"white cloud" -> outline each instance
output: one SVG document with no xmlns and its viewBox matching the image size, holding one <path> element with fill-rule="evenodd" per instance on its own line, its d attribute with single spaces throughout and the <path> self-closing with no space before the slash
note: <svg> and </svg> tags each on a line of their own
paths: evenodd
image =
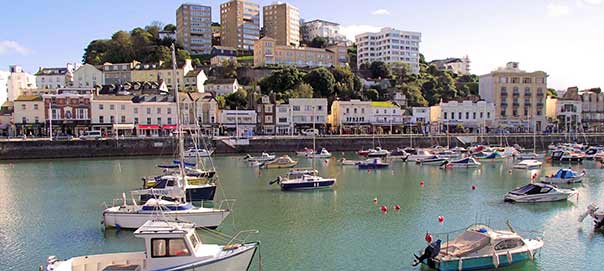
<svg viewBox="0 0 604 271">
<path fill-rule="evenodd" d="M 16 52 L 17 54 L 24 55 L 31 53 L 31 50 L 22 46 L 18 42 L 10 40 L 0 40 L 0 55 L 7 54 L 11 52 Z"/>
<path fill-rule="evenodd" d="M 342 26 L 340 30 L 341 34 L 345 35 L 348 40 L 354 41 L 357 34 L 359 34 L 367 32 L 378 32 L 381 28 L 376 26 L 366 25 L 351 25 L 347 26 Z"/>
<path fill-rule="evenodd" d="M 390 15 L 390 12 L 388 10 L 384 9 L 378 9 L 370 13 L 373 15 Z"/>
<path fill-rule="evenodd" d="M 561 4 L 554 3 L 550 3 L 547 7 L 547 14 L 552 17 L 559 17 L 568 15 L 570 11 L 568 6 Z"/>
<path fill-rule="evenodd" d="M 603 0 L 583 0 L 585 3 L 593 5 L 599 5 L 603 3 Z"/>
</svg>

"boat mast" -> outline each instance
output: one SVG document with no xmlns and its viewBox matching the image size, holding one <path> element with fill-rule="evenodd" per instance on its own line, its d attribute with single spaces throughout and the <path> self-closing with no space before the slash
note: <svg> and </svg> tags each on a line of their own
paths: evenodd
<svg viewBox="0 0 604 271">
<path fill-rule="evenodd" d="M 184 182 L 185 173 L 184 150 L 184 142 L 182 124 L 181 120 L 181 116 L 180 103 L 178 94 L 178 81 L 176 75 L 176 71 L 177 63 L 176 65 L 175 47 L 174 42 L 171 46 L 172 54 L 172 79 L 174 83 L 174 87 L 173 90 L 176 103 L 176 118 L 178 137 L 179 163 L 180 161 L 180 173 L 182 177 Z"/>
</svg>

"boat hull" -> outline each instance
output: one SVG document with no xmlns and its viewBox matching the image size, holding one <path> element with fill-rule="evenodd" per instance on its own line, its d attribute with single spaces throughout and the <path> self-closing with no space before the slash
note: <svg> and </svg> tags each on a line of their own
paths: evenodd
<svg viewBox="0 0 604 271">
<path fill-rule="evenodd" d="M 321 189 L 328 188 L 332 187 L 335 183 L 335 180 L 323 180 L 325 181 L 307 182 L 301 182 L 285 183 L 281 183 L 281 189 L 285 191 L 298 190 L 304 190 Z"/>
<path fill-rule="evenodd" d="M 571 192 L 567 193 L 546 194 L 526 195 L 516 195 L 508 193 L 504 199 L 507 202 L 528 203 L 545 202 L 549 202 L 566 200 L 570 197 L 576 194 L 576 192 Z"/>
<path fill-rule="evenodd" d="M 571 178 L 559 178 L 543 177 L 542 182 L 550 184 L 569 184 L 582 182 L 582 180 L 585 175 L 584 174 L 579 176 Z"/>
<path fill-rule="evenodd" d="M 381 169 L 386 168 L 390 165 L 386 164 L 365 164 L 359 163 L 361 164 L 357 164 L 358 168 L 361 169 Z"/>
<path fill-rule="evenodd" d="M 448 161 L 447 159 L 435 159 L 433 160 L 428 160 L 420 161 L 419 163 L 423 165 L 444 165 L 442 164 Z"/>
<path fill-rule="evenodd" d="M 117 206 L 106 209 L 103 213 L 103 222 L 106 227 L 113 227 L 127 229 L 135 229 L 140 227 L 149 220 L 155 219 L 159 217 L 164 216 L 171 220 L 194 223 L 196 227 L 217 228 L 230 213 L 228 210 L 222 210 L 200 211 L 196 210 L 178 211 L 163 211 L 162 215 L 155 211 L 132 210 L 132 208 Z"/>
<path fill-rule="evenodd" d="M 210 201 L 214 199 L 216 188 L 216 186 L 208 186 L 206 187 L 193 188 L 189 188 L 185 189 L 186 199 L 188 202 L 193 201 Z M 150 199 L 155 197 L 152 195 L 142 195 L 141 194 L 140 199 L 141 202 L 145 202 Z M 170 198 L 165 198 L 164 196 L 164 199 L 166 199 L 170 200 Z"/>
<path fill-rule="evenodd" d="M 257 249 L 257 244 L 253 245 L 249 245 L 244 249 L 240 251 L 235 251 L 229 255 L 216 259 L 209 261 L 200 262 L 188 264 L 171 268 L 154 269 L 152 270 L 173 271 L 183 271 L 187 270 L 202 271 L 236 271 L 247 270 L 250 268 L 252 261 Z"/>
<path fill-rule="evenodd" d="M 427 265 L 437 270 L 446 271 L 471 270 L 477 270 L 494 269 L 514 264 L 525 261 L 531 259 L 531 257 L 528 251 L 522 251 L 524 252 L 515 253 L 511 254 L 512 261 L 510 261 L 507 254 L 501 254 L 497 255 L 499 264 L 495 267 L 493 256 L 484 257 L 466 258 L 462 258 L 461 265 L 459 259 L 453 259 L 444 261 L 434 260 L 429 260 Z M 538 251 L 533 251 L 534 256 Z"/>
</svg>

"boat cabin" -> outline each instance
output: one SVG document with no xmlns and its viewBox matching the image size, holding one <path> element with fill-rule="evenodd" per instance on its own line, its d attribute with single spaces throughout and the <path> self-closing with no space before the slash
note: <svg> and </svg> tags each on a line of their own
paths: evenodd
<svg viewBox="0 0 604 271">
<path fill-rule="evenodd" d="M 515 189 L 510 192 L 511 194 L 520 195 L 527 195 L 544 194 L 550 192 L 554 187 L 550 185 L 541 183 L 531 183 Z"/>
</svg>

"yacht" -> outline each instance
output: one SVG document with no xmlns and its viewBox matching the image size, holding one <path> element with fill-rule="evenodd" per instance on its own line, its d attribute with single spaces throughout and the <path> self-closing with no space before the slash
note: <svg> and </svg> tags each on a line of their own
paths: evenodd
<svg viewBox="0 0 604 271">
<path fill-rule="evenodd" d="M 465 157 L 467 158 L 463 158 L 455 160 L 449 161 L 442 165 L 443 169 L 458 168 L 476 168 L 482 166 L 480 165 L 482 164 L 472 157 Z"/>
<path fill-rule="evenodd" d="M 306 147 L 301 151 L 296 151 L 296 155 L 299 156 L 306 156 L 306 155 L 314 153 L 314 150 L 309 148 L 306 148 Z"/>
<path fill-rule="evenodd" d="M 582 154 L 573 151 L 559 150 L 555 150 L 557 151 L 553 151 L 550 157 L 551 161 L 553 162 L 574 163 L 581 163 L 583 160 L 585 156 Z"/>
<path fill-rule="evenodd" d="M 562 189 L 555 186 L 549 184 L 539 183 L 530 183 L 521 187 L 517 188 L 506 194 L 504 198 L 506 202 L 532 203 L 539 202 L 546 202 L 566 200 L 571 197 L 576 195 L 579 193 L 574 189 Z"/>
<path fill-rule="evenodd" d="M 355 166 L 359 163 L 364 161 L 362 160 L 350 160 L 345 158 L 341 158 L 343 159 L 340 159 L 340 163 L 343 165 L 351 166 Z"/>
<path fill-rule="evenodd" d="M 504 161 L 506 158 L 507 157 L 503 155 L 497 151 L 492 151 L 494 152 L 485 152 L 474 155 L 475 158 L 479 160 L 488 161 Z"/>
<path fill-rule="evenodd" d="M 586 174 L 585 172 L 579 173 L 576 172 L 570 169 L 566 169 L 562 168 L 563 169 L 560 169 L 554 174 L 547 176 L 542 177 L 542 182 L 546 183 L 555 184 L 568 184 L 581 182 L 583 178 Z"/>
<path fill-rule="evenodd" d="M 156 270 L 198 270 L 202 271 L 225 270 L 248 270 L 258 247 L 259 242 L 245 243 L 235 243 L 231 241 L 227 245 L 207 244 L 202 243 L 195 230 L 196 225 L 189 223 L 184 223 L 150 220 L 139 227 L 134 233 L 135 237 L 144 239 L 144 251 L 138 252 L 126 252 L 80 256 L 64 260 L 59 260 L 54 256 L 48 256 L 46 270 L 61 271 L 78 271 L 82 270 L 91 271 L 124 270 L 151 271 Z"/>
<path fill-rule="evenodd" d="M 416 162 L 423 159 L 429 158 L 434 156 L 434 154 L 433 154 L 427 150 L 423 149 L 418 149 L 415 154 L 412 154 L 407 157 L 407 161 Z"/>
<path fill-rule="evenodd" d="M 495 269 L 528 260 L 533 260 L 540 250 L 544 245 L 544 241 L 540 238 L 534 239 L 528 239 L 521 236 L 514 231 L 510 225 L 509 230 L 496 230 L 486 225 L 480 224 L 474 224 L 465 229 L 461 234 L 454 239 L 441 245 L 441 240 L 438 240 L 430 245 L 425 251 L 433 254 L 420 257 L 416 257 L 416 264 L 420 262 L 433 269 L 446 271 L 469 270 Z"/>
<path fill-rule="evenodd" d="M 381 157 L 385 157 L 391 154 L 390 153 L 388 150 L 382 149 L 381 147 L 377 147 L 374 149 L 369 150 L 366 156 L 366 157 L 370 158 Z"/>
<path fill-rule="evenodd" d="M 593 203 L 589 205 L 588 204 L 586 212 L 580 215 L 578 221 L 581 222 L 585 219 L 585 217 L 589 215 L 590 216 L 594 219 L 594 227 L 595 229 L 604 230 L 604 210 L 600 209 L 597 203 Z"/>
<path fill-rule="evenodd" d="M 537 160 L 523 160 L 513 166 L 514 169 L 536 169 L 541 167 L 543 163 Z"/>
<path fill-rule="evenodd" d="M 291 169 L 285 177 L 279 176 L 276 180 L 269 183 L 270 184 L 278 183 L 280 185 L 281 189 L 285 191 L 290 190 L 303 190 L 318 189 L 331 188 L 336 182 L 336 178 L 324 178 L 318 175 L 318 171 L 314 169 Z"/>
<path fill-rule="evenodd" d="M 405 159 L 410 155 L 404 149 L 398 148 L 392 151 L 391 150 L 389 157 L 392 158 L 398 158 Z"/>
<path fill-rule="evenodd" d="M 210 173 L 200 176 L 185 176 L 185 197 L 186 201 L 206 201 L 214 199 L 216 188 L 215 182 L 211 179 L 214 173 Z M 156 195 L 161 194 L 160 190 L 167 190 L 171 189 L 177 185 L 178 181 L 181 177 L 175 174 L 168 174 L 152 177 L 142 177 L 143 183 L 142 189 L 131 191 L 131 193 L 134 193 L 140 196 L 140 201 L 143 202 L 155 197 Z M 173 198 L 169 198 L 167 199 L 174 200 Z"/>
<path fill-rule="evenodd" d="M 595 160 L 597 154 L 604 154 L 604 147 L 589 147 L 585 152 L 585 159 L 588 160 Z"/>
</svg>

